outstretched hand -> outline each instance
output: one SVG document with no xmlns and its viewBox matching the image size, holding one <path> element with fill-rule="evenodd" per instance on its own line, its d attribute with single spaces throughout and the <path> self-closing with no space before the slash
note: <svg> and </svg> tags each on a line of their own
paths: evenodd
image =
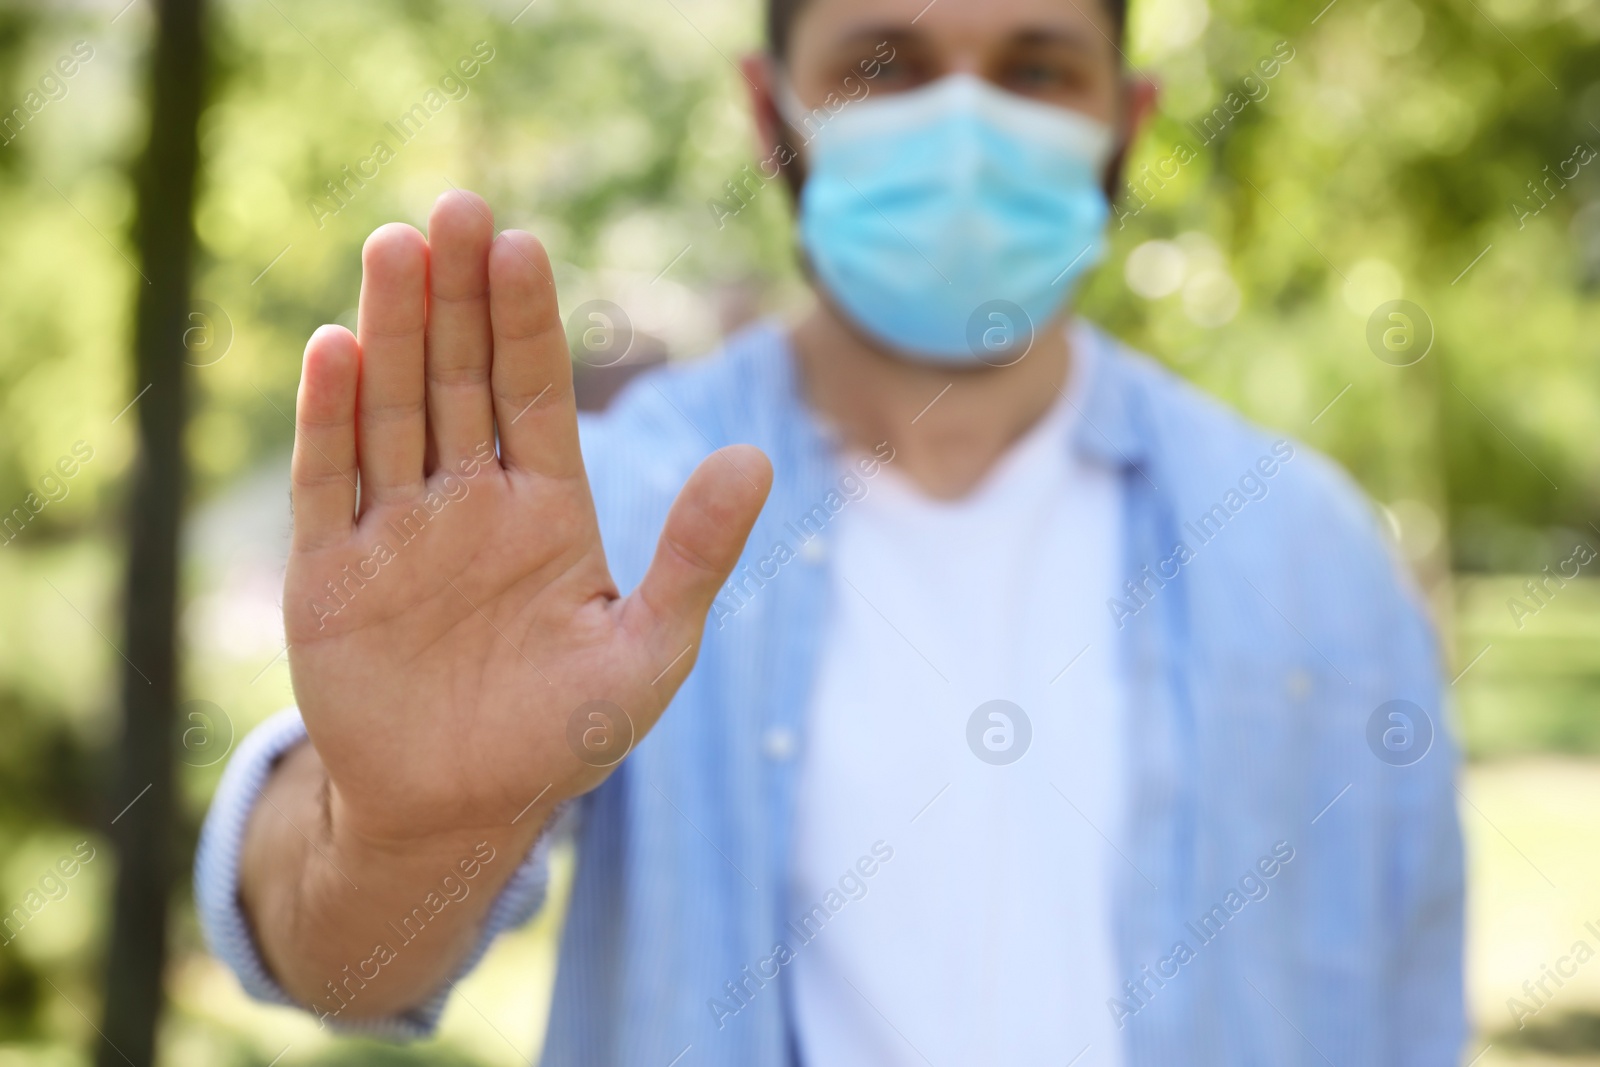
<svg viewBox="0 0 1600 1067">
<path fill-rule="evenodd" d="M 338 830 L 383 846 L 507 825 L 541 795 L 546 805 L 593 788 L 659 716 L 693 666 L 711 601 L 736 561 L 771 484 L 771 466 L 753 446 L 730 446 L 708 457 L 686 482 L 668 516 L 653 560 L 639 588 L 622 598 L 608 571 L 578 440 L 571 367 L 548 258 L 536 238 L 514 230 L 494 236 L 490 210 L 474 193 L 451 192 L 434 205 L 427 237 L 403 223 L 381 227 L 365 243 L 357 335 L 335 325 L 319 328 L 307 345 L 298 400 L 293 470 L 294 531 L 284 596 L 289 662 L 301 713 L 330 781 L 330 812 Z"/>
</svg>

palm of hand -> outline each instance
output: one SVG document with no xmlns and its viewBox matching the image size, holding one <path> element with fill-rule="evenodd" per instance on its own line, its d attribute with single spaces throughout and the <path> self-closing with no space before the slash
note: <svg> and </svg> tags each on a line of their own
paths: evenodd
<svg viewBox="0 0 1600 1067">
<path fill-rule="evenodd" d="M 736 559 L 770 485 L 770 467 L 756 450 L 738 445 L 713 455 L 692 475 L 670 513 L 651 567 L 637 591 L 620 598 L 607 568 L 577 437 L 569 361 L 544 251 L 531 236 L 510 231 L 494 238 L 487 210 L 472 193 L 442 196 L 430 220 L 430 239 L 398 223 L 379 229 L 366 243 L 358 338 L 338 327 L 323 327 L 309 341 L 298 405 L 293 475 L 295 528 L 284 599 L 290 665 L 300 710 L 330 778 L 337 816 L 363 837 L 389 842 L 510 823 L 538 797 L 565 798 L 594 787 L 661 713 L 690 668 L 712 597 Z"/>
</svg>

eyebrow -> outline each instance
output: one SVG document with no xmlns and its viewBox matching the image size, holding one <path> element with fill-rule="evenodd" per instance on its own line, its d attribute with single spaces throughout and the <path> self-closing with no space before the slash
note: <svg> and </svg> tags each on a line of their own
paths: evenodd
<svg viewBox="0 0 1600 1067">
<path fill-rule="evenodd" d="M 852 45 L 859 46 L 875 45 L 884 42 L 901 42 L 921 35 L 918 31 L 899 23 L 879 23 L 849 29 L 845 34 L 835 41 L 835 45 L 840 47 Z"/>
<path fill-rule="evenodd" d="M 1006 43 L 1011 46 L 1040 47 L 1064 47 L 1079 51 L 1092 52 L 1098 49 L 1098 39 L 1076 26 L 1033 25 L 1025 27 L 1010 36 Z M 835 42 L 835 47 L 867 47 L 886 42 L 893 44 L 912 42 L 925 36 L 921 31 L 902 23 L 878 23 L 850 29 Z"/>
<path fill-rule="evenodd" d="M 1032 27 L 1013 35 L 1010 42 L 1015 45 L 1032 46 L 1063 46 L 1079 51 L 1097 51 L 1100 38 L 1096 36 L 1092 37 L 1075 27 Z"/>
</svg>

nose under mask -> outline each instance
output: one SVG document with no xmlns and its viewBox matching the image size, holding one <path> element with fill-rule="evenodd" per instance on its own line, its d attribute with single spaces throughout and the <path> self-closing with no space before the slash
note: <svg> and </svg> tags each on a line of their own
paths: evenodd
<svg viewBox="0 0 1600 1067">
<path fill-rule="evenodd" d="M 819 124 L 785 92 L 780 109 L 793 127 L 815 126 L 800 203 L 799 237 L 816 276 L 833 302 L 870 336 L 912 359 L 949 364 L 1002 364 L 1020 357 L 1036 331 L 1064 305 L 1085 273 L 1102 255 L 1109 206 L 1100 181 L 1114 143 L 1109 127 L 1075 112 L 1014 95 L 969 74 L 954 74 L 911 92 L 851 102 Z"/>
</svg>

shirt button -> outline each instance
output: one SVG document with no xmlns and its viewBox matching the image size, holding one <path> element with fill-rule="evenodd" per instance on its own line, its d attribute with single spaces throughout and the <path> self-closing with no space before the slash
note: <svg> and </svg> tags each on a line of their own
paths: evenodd
<svg viewBox="0 0 1600 1067">
<path fill-rule="evenodd" d="M 768 729 L 764 734 L 761 742 L 763 751 L 768 758 L 778 762 L 786 761 L 793 755 L 797 742 L 795 732 L 785 727 L 777 726 Z"/>
<path fill-rule="evenodd" d="M 826 546 L 820 536 L 815 536 L 801 543 L 799 553 L 802 559 L 810 563 L 818 563 L 826 556 Z"/>
</svg>

